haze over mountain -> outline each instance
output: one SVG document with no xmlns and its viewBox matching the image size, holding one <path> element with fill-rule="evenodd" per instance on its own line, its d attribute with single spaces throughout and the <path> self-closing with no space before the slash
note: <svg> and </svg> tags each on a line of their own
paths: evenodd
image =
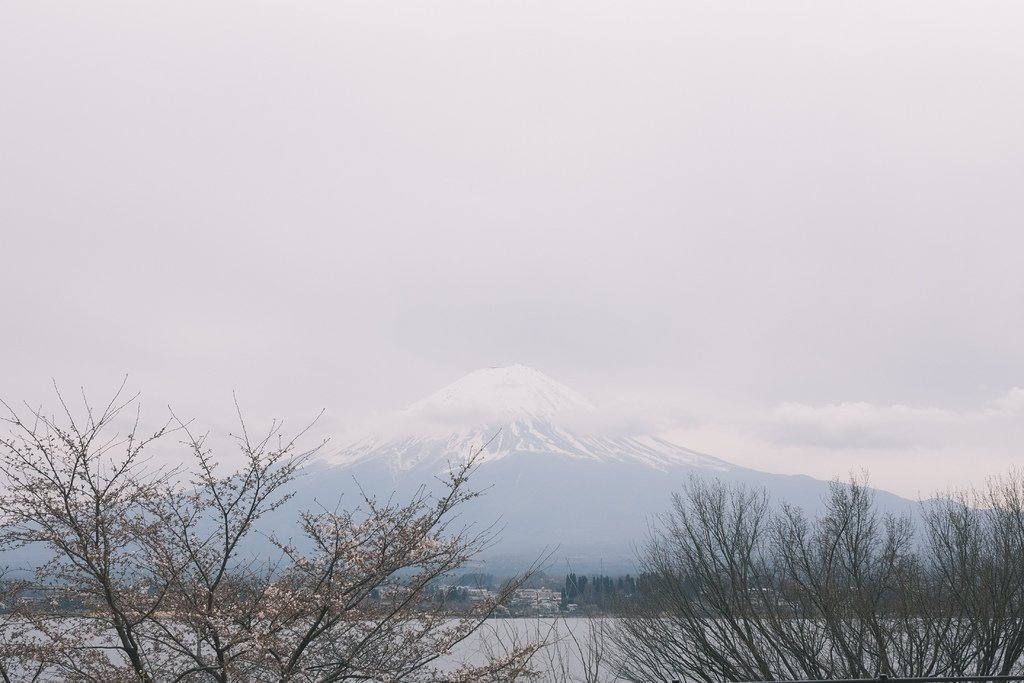
<svg viewBox="0 0 1024 683">
<path fill-rule="evenodd" d="M 344 506 L 356 503 L 361 490 L 381 498 L 394 494 L 398 501 L 413 494 L 421 486 L 434 486 L 452 466 L 479 451 L 479 466 L 472 478 L 473 487 L 487 492 L 464 511 L 464 520 L 483 527 L 498 520 L 503 527 L 500 542 L 486 555 L 491 562 L 517 564 L 536 556 L 545 548 L 558 548 L 554 558 L 577 568 L 629 569 L 633 545 L 642 539 L 655 515 L 668 509 L 672 495 L 693 475 L 768 488 L 774 497 L 813 509 L 819 505 L 828 483 L 808 477 L 771 474 L 737 466 L 654 435 L 625 433 L 608 425 L 607 416 L 574 390 L 532 368 L 515 365 L 477 370 L 393 415 L 378 432 L 329 453 L 311 467 L 310 475 L 300 480 L 298 501 L 318 500 L 328 504 L 342 494 Z M 911 502 L 880 492 L 880 503 L 889 508 L 906 508 Z"/>
<path fill-rule="evenodd" d="M 631 462 L 661 470 L 680 465 L 697 465 L 717 469 L 729 469 L 728 463 L 649 435 L 601 434 L 605 430 L 596 407 L 575 391 L 534 369 L 520 365 L 482 369 L 469 374 L 396 414 L 387 431 L 360 440 L 337 451 L 331 459 L 339 465 L 383 464 L 395 474 L 412 470 L 442 471 L 453 458 L 465 457 L 482 448 L 479 461 L 492 463 L 517 454 L 543 454 L 548 457 L 595 462 Z"/>
</svg>

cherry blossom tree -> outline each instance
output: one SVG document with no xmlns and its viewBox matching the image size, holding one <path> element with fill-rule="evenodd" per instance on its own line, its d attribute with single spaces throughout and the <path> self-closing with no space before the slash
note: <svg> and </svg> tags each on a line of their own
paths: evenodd
<svg viewBox="0 0 1024 683">
<path fill-rule="evenodd" d="M 59 418 L 31 408 L 20 412 L 5 403 L 8 433 L 0 438 L 0 540 L 6 548 L 44 548 L 50 557 L 36 569 L 30 590 L 47 597 L 48 608 L 17 614 L 5 633 L 2 667 L 25 666 L 71 681 L 216 681 L 493 681 L 516 680 L 529 676 L 528 661 L 540 644 L 523 642 L 481 664 L 437 669 L 436 661 L 471 634 L 527 576 L 506 583 L 502 593 L 458 617 L 444 613 L 430 597 L 433 584 L 464 564 L 495 540 L 494 527 L 478 530 L 456 524 L 458 510 L 478 494 L 468 487 L 478 453 L 453 465 L 439 493 L 423 488 L 409 501 L 380 500 L 366 494 L 355 508 L 306 511 L 295 523 L 296 541 L 270 536 L 271 553 L 253 551 L 262 520 L 293 496 L 291 485 L 315 450 L 301 450 L 297 444 L 306 431 L 286 437 L 279 422 L 258 436 L 251 434 L 239 410 L 239 432 L 234 438 L 242 466 L 226 473 L 203 435 L 175 415 L 151 433 L 141 431 L 137 396 L 123 399 L 123 386 L 109 403 L 97 410 L 85 400 L 78 416 L 59 393 Z M 154 442 L 177 436 L 192 465 L 174 468 L 156 465 L 150 455 Z"/>
</svg>

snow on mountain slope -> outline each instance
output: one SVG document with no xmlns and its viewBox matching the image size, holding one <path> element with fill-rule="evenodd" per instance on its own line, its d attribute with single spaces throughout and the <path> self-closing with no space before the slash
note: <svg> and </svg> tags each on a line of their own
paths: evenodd
<svg viewBox="0 0 1024 683">
<path fill-rule="evenodd" d="M 492 462 L 515 454 L 533 453 L 593 462 L 635 462 L 661 471 L 678 464 L 724 470 L 731 466 L 724 461 L 691 450 L 654 436 L 624 434 L 618 435 L 598 435 L 577 425 L 597 422 L 600 418 L 596 407 L 575 391 L 532 368 L 515 365 L 475 371 L 401 411 L 384 433 L 365 438 L 338 451 L 329 459 L 335 464 L 344 466 L 374 462 L 385 465 L 394 472 L 425 468 L 437 471 L 446 468 L 449 462 L 465 458 L 482 449 L 481 463 Z"/>
<path fill-rule="evenodd" d="M 375 460 L 385 463 L 393 470 L 406 470 L 434 466 L 442 470 L 447 462 L 460 460 L 482 449 L 480 461 L 486 463 L 519 453 L 539 453 L 597 462 L 635 462 L 657 469 L 683 464 L 723 470 L 730 468 L 725 461 L 694 451 L 653 436 L 590 437 L 575 435 L 550 423 L 516 421 L 481 429 L 455 432 L 443 437 L 406 437 L 390 439 L 378 436 L 361 440 L 343 449 L 332 460 L 341 466 Z"/>
</svg>

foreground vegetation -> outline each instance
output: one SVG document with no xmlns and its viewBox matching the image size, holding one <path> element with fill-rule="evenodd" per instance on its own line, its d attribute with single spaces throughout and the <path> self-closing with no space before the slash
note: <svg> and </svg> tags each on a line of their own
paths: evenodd
<svg viewBox="0 0 1024 683">
<path fill-rule="evenodd" d="M 453 579 L 495 537 L 455 523 L 462 505 L 477 495 L 467 486 L 476 458 L 453 468 L 438 494 L 422 490 L 408 502 L 380 501 L 368 495 L 354 508 L 303 512 L 285 537 L 268 536 L 273 553 L 254 553 L 249 545 L 265 520 L 291 496 L 291 485 L 309 456 L 275 424 L 257 438 L 239 415 L 240 469 L 223 471 L 204 438 L 176 417 L 150 435 L 142 435 L 137 416 L 126 421 L 136 401 L 116 399 L 97 411 L 85 404 L 80 417 L 64 404 L 61 418 L 7 408 L 8 435 L 0 437 L 0 543 L 9 548 L 43 548 L 49 559 L 31 575 L 0 579 L 0 680 L 124 683 L 265 681 L 323 683 L 342 680 L 451 682 L 540 680 L 581 683 L 616 681 L 734 681 L 1017 674 L 1024 672 L 1024 481 L 1020 472 L 992 480 L 982 491 L 956 491 L 922 504 L 916 518 L 883 513 L 863 479 L 833 483 L 820 515 L 771 501 L 766 492 L 695 478 L 684 487 L 639 552 L 637 577 L 567 574 L 563 582 L 532 571 L 502 581 L 480 573 Z M 462 663 L 452 660 L 494 615 L 568 615 L 597 617 L 585 629 L 551 628 L 491 638 Z M 191 462 L 180 469 L 157 468 L 147 455 L 153 443 L 173 435 L 186 447 Z"/>
<path fill-rule="evenodd" d="M 77 417 L 61 398 L 63 413 L 59 419 L 34 410 L 23 416 L 6 404 L 9 435 L 0 437 L 2 542 L 5 547 L 42 547 L 50 559 L 22 584 L 6 583 L 16 595 L 30 595 L 29 609 L 8 611 L 0 628 L 0 678 L 7 681 L 50 680 L 103 682 L 228 681 L 470 681 L 515 679 L 537 646 L 519 645 L 476 665 L 436 672 L 431 664 L 468 636 L 520 585 L 520 578 L 506 582 L 501 591 L 454 618 L 432 606 L 429 586 L 462 566 L 494 539 L 488 531 L 475 532 L 452 523 L 460 507 L 477 494 L 466 488 L 474 458 L 452 470 L 439 495 L 423 490 L 408 502 L 379 501 L 367 495 L 356 509 L 306 511 L 284 537 L 270 536 L 274 559 L 246 550 L 264 518 L 288 500 L 291 484 L 312 451 L 298 451 L 296 438 L 282 436 L 279 424 L 254 437 L 239 414 L 240 469 L 224 472 L 202 436 L 176 417 L 152 434 L 142 435 L 137 417 L 124 422 L 136 400 L 116 398 L 98 411 L 87 404 Z M 192 461 L 182 469 L 154 467 L 146 449 L 173 434 L 184 444 Z M 61 608 L 73 610 L 74 618 L 52 618 Z"/>
<path fill-rule="evenodd" d="M 833 484 L 822 515 L 814 518 L 791 506 L 772 507 L 766 492 L 693 479 L 679 496 L 639 558 L 646 572 L 655 581 L 650 600 L 641 601 L 635 614 L 621 621 L 614 635 L 623 663 L 622 676 L 633 681 L 661 680 L 667 670 L 694 681 L 729 681 L 870 678 L 883 674 L 902 676 L 1020 675 L 1024 665 L 1024 477 L 1015 473 L 992 480 L 984 491 L 956 492 L 921 504 L 919 519 L 881 513 L 864 481 Z"/>
</svg>

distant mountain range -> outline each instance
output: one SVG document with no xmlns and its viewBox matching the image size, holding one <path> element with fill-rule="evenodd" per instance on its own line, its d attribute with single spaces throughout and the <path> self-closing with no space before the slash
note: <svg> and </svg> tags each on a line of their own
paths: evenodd
<svg viewBox="0 0 1024 683">
<path fill-rule="evenodd" d="M 463 520 L 484 527 L 496 521 L 503 526 L 501 541 L 484 557 L 495 570 L 523 564 L 547 549 L 556 548 L 554 564 L 584 571 L 630 571 L 636 543 L 641 543 L 656 515 L 670 508 L 671 494 L 692 476 L 713 477 L 768 489 L 774 498 L 812 509 L 818 508 L 828 483 L 808 477 L 773 474 L 740 467 L 652 435 L 609 433 L 595 407 L 573 390 L 532 368 L 517 365 L 477 370 L 395 414 L 383 430 L 330 453 L 307 468 L 306 475 L 299 480 L 296 504 L 307 508 L 314 499 L 332 507 L 342 495 L 342 506 L 357 502 L 360 489 L 381 497 L 409 498 L 420 486 L 434 486 L 449 467 L 482 448 L 479 467 L 472 479 L 473 487 L 487 492 L 463 511 Z M 885 509 L 912 510 L 913 502 L 879 491 L 879 502 Z"/>
</svg>

